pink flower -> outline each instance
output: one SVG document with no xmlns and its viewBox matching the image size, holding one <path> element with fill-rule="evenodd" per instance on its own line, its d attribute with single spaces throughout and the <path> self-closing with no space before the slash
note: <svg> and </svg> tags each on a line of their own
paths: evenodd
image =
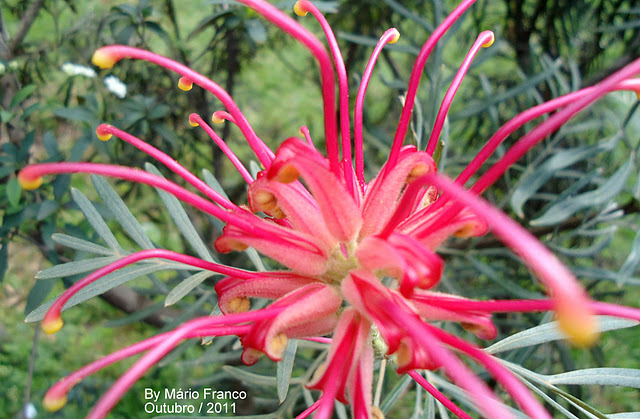
<svg viewBox="0 0 640 419">
<path fill-rule="evenodd" d="M 64 173 L 92 173 L 148 184 L 165 191 L 227 224 L 214 246 L 221 253 L 252 247 L 288 269 L 264 273 L 241 270 L 162 249 L 142 250 L 94 272 L 68 289 L 52 306 L 41 324 L 46 333 L 54 333 L 62 327 L 61 309 L 73 294 L 106 274 L 143 259 L 162 258 L 228 275 L 215 284 L 223 316 L 196 318 L 171 331 L 118 351 L 73 373 L 53 386 L 45 396 L 45 405 L 54 411 L 64 406 L 68 390 L 81 379 L 114 362 L 145 351 L 145 355 L 114 384 L 88 415 L 93 418 L 104 417 L 136 380 L 184 339 L 232 334 L 239 336 L 244 347 L 242 361 L 250 366 L 264 355 L 275 361 L 280 360 L 289 338 L 300 338 L 332 342 L 327 359 L 308 386 L 323 392 L 321 398 L 301 414 L 304 418 L 315 410 L 318 417 L 331 417 L 335 400 L 350 404 L 355 418 L 372 416 L 373 349 L 370 330 L 375 326 L 397 363 L 399 373 L 407 373 L 459 417 L 469 417 L 414 370 L 441 368 L 455 383 L 468 391 L 485 416 L 513 417 L 490 389 L 457 357 L 460 352 L 484 366 L 530 417 L 551 417 L 530 391 L 491 354 L 431 324 L 435 321 L 457 322 L 484 340 L 497 336 L 491 313 L 508 311 L 555 311 L 562 331 L 575 343 L 588 346 L 597 336 L 594 313 L 640 319 L 639 310 L 592 302 L 576 279 L 540 242 L 510 218 L 478 197 L 527 151 L 577 113 L 611 90 L 640 90 L 640 80 L 630 78 L 640 71 L 640 61 L 635 61 L 597 85 L 560 97 L 525 111 L 502 127 L 454 182 L 438 174 L 432 156 L 449 107 L 476 53 L 494 42 L 493 32 L 483 31 L 472 46 L 444 98 L 425 152 L 403 144 L 421 75 L 428 56 L 440 38 L 475 1 L 464 0 L 431 35 L 418 56 L 408 86 L 405 103 L 388 160 L 375 178 L 367 182 L 364 177 L 362 113 L 365 93 L 375 63 L 384 45 L 398 41 L 399 33 L 393 28 L 384 33 L 372 54 L 355 101 L 352 155 L 347 75 L 335 38 L 323 16 L 310 1 L 299 0 L 294 9 L 298 15 L 313 14 L 324 30 L 331 54 L 304 27 L 263 0 L 238 0 L 252 8 L 305 45 L 317 59 L 320 67 L 324 104 L 326 157 L 316 149 L 307 128 L 300 129 L 305 139 L 292 137 L 284 141 L 274 154 L 257 135 L 230 96 L 215 83 L 181 64 L 147 51 L 120 45 L 102 47 L 93 56 L 94 64 L 108 69 L 123 58 L 146 60 L 180 74 L 179 87 L 188 91 L 194 84 L 214 94 L 227 109 L 214 113 L 214 122 L 229 121 L 238 126 L 264 169 L 254 180 L 236 156 L 199 115 L 191 114 L 189 124 L 202 127 L 227 155 L 248 185 L 248 208 L 230 202 L 160 150 L 113 126 L 101 124 L 96 131 L 101 140 L 118 137 L 161 162 L 203 195 L 197 195 L 168 180 L 137 169 L 93 163 L 50 163 L 27 166 L 18 176 L 25 189 L 40 187 L 44 175 Z M 547 288 L 552 299 L 523 301 L 477 301 L 432 291 L 439 281 L 444 263 L 435 251 L 446 238 L 479 236 L 490 230 L 516 252 Z M 463 186 L 507 136 L 526 123 L 553 111 L 552 115 L 520 140 L 467 190 Z M 251 297 L 274 300 L 266 309 L 250 310 Z M 339 125 L 336 117 L 334 68 L 338 77 Z M 332 340 L 318 337 L 332 333 Z"/>
</svg>

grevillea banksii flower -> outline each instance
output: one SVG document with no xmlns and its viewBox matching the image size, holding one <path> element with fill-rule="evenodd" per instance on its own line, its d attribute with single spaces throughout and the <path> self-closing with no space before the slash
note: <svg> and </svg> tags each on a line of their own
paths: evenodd
<svg viewBox="0 0 640 419">
<path fill-rule="evenodd" d="M 160 258 L 227 275 L 215 284 L 222 316 L 193 318 L 175 329 L 123 349 L 82 368 L 55 384 L 45 396 L 44 405 L 55 411 L 65 405 L 67 392 L 81 379 L 117 361 L 146 352 L 97 403 L 88 417 L 104 417 L 136 380 L 185 339 L 208 336 L 237 335 L 243 344 L 242 361 L 250 366 L 263 356 L 279 361 L 290 338 L 300 338 L 330 343 L 329 354 L 308 385 L 323 395 L 299 416 L 331 417 L 335 400 L 350 404 L 355 418 L 372 417 L 373 348 L 372 330 L 375 326 L 397 365 L 398 373 L 407 373 L 459 418 L 470 417 L 415 371 L 441 368 L 456 384 L 467 390 L 483 415 L 504 418 L 513 417 L 489 387 L 458 357 L 461 353 L 484 367 L 530 417 L 551 417 L 530 391 L 492 355 L 436 326 L 435 322 L 456 322 L 482 339 L 493 339 L 498 333 L 490 315 L 497 312 L 554 311 L 567 338 L 579 345 L 590 345 L 598 335 L 594 314 L 605 314 L 640 320 L 640 310 L 591 301 L 575 277 L 533 235 L 478 196 L 492 184 L 527 151 L 601 96 L 615 90 L 640 91 L 640 60 L 635 61 L 598 84 L 549 101 L 521 113 L 500 128 L 454 182 L 439 174 L 433 156 L 451 102 L 475 56 L 495 40 L 491 31 L 479 33 L 443 99 L 425 151 L 404 143 L 423 68 L 434 46 L 475 0 L 464 0 L 432 33 L 416 59 L 389 157 L 377 176 L 367 182 L 364 175 L 362 116 L 366 91 L 377 59 L 385 45 L 399 40 L 398 30 L 388 29 L 374 48 L 357 93 L 351 133 L 347 74 L 336 39 L 324 17 L 310 1 L 299 0 L 294 9 L 299 16 L 310 14 L 321 24 L 331 52 L 298 22 L 263 0 L 240 0 L 303 44 L 319 62 L 324 108 L 326 157 L 317 149 L 306 126 L 301 128 L 303 138 L 291 137 L 281 143 L 274 154 L 257 135 L 233 99 L 213 81 L 183 65 L 148 51 L 116 44 L 98 49 L 93 56 L 93 64 L 108 69 L 124 58 L 149 61 L 179 75 L 178 88 L 189 91 L 195 85 L 212 93 L 227 109 L 213 112 L 213 123 L 230 122 L 238 127 L 263 168 L 254 179 L 234 152 L 198 114 L 189 115 L 189 125 L 203 129 L 228 157 L 248 186 L 248 206 L 235 205 L 160 150 L 126 132 L 105 123 L 97 127 L 97 136 L 104 142 L 115 136 L 155 158 L 201 194 L 196 194 L 165 178 L 137 169 L 113 165 L 69 162 L 30 165 L 21 171 L 18 179 L 25 190 L 40 187 L 46 174 L 91 173 L 155 186 L 226 224 L 214 247 L 222 253 L 252 248 L 282 264 L 287 269 L 270 272 L 250 272 L 162 249 L 140 250 L 98 270 L 73 285 L 54 302 L 41 324 L 46 333 L 56 333 L 62 326 L 61 310 L 74 294 L 110 272 L 146 259 Z M 490 230 L 518 255 L 548 290 L 550 300 L 477 301 L 435 291 L 443 270 L 443 262 L 436 251 L 446 238 L 480 236 Z M 464 186 L 508 136 L 527 123 L 549 113 L 554 113 L 519 140 L 466 190 Z M 252 298 L 270 299 L 274 302 L 264 309 L 251 310 Z M 335 70 L 337 74 L 339 112 L 336 112 Z"/>
</svg>

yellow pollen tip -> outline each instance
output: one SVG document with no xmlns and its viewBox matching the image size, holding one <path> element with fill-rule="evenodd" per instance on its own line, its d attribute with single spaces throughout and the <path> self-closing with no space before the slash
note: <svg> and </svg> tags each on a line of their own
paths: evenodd
<svg viewBox="0 0 640 419">
<path fill-rule="evenodd" d="M 493 32 L 491 32 L 490 35 L 491 35 L 489 40 L 482 44 L 483 49 L 484 48 L 487 48 L 493 45 L 495 41 L 495 36 Z"/>
<path fill-rule="evenodd" d="M 96 134 L 99 140 L 106 142 L 112 138 L 112 134 L 108 132 L 103 130 L 99 127 L 98 128 L 96 131 Z"/>
<path fill-rule="evenodd" d="M 46 319 L 42 321 L 41 325 L 41 329 L 47 334 L 52 335 L 50 334 L 55 334 L 57 332 L 62 328 L 64 323 L 60 316 L 56 317 L 56 318 L 49 320 Z"/>
<path fill-rule="evenodd" d="M 400 36 L 400 35 L 399 31 L 395 30 L 394 36 L 387 42 L 390 44 L 394 44 L 399 40 Z"/>
<path fill-rule="evenodd" d="M 218 116 L 218 112 L 214 112 L 212 115 L 211 120 L 214 124 L 222 124 L 225 120 L 225 119 Z"/>
<path fill-rule="evenodd" d="M 198 127 L 199 125 L 199 123 L 195 121 L 194 114 L 190 115 L 188 120 L 190 125 L 190 126 L 194 127 Z"/>
<path fill-rule="evenodd" d="M 374 405 L 371 409 L 371 415 L 372 419 L 385 419 L 385 415 L 384 414 L 379 407 L 375 406 Z"/>
<path fill-rule="evenodd" d="M 411 183 L 420 177 L 428 173 L 429 169 L 428 165 L 422 164 L 417 164 L 417 165 L 413 167 L 408 176 L 407 175 L 406 183 Z"/>
<path fill-rule="evenodd" d="M 34 179 L 30 179 L 26 178 L 21 174 L 23 173 L 19 173 L 18 176 L 18 182 L 22 189 L 27 190 L 34 190 L 38 188 L 42 185 L 43 181 L 43 177 L 38 177 Z"/>
<path fill-rule="evenodd" d="M 181 77 L 178 82 L 178 88 L 181 90 L 186 91 L 190 91 L 193 87 L 193 82 L 189 79 L 185 77 Z"/>
<path fill-rule="evenodd" d="M 269 352 L 278 357 L 281 357 L 286 347 L 288 340 L 287 336 L 283 333 L 279 333 L 279 334 L 272 338 L 268 344 Z"/>
<path fill-rule="evenodd" d="M 250 300 L 246 297 L 235 297 L 230 300 L 227 307 L 227 311 L 234 313 L 238 313 L 247 312 L 250 308 Z"/>
<path fill-rule="evenodd" d="M 44 399 L 43 399 L 42 403 L 45 409 L 50 412 L 55 412 L 61 409 L 66 405 L 67 401 L 67 396 L 65 395 L 61 397 L 55 398 L 49 397 L 45 395 Z"/>
<path fill-rule="evenodd" d="M 109 69 L 113 67 L 117 61 L 111 54 L 109 54 L 102 49 L 97 49 L 94 53 L 91 60 L 94 65 L 102 69 Z"/>
<path fill-rule="evenodd" d="M 300 1 L 299 1 L 297 2 L 296 2 L 293 9 L 296 14 L 297 15 L 302 17 L 307 15 L 308 13 L 308 11 L 304 10 L 302 6 L 300 5 Z"/>
<path fill-rule="evenodd" d="M 640 99 L 640 90 L 636 90 L 635 92 L 637 97 L 638 97 L 639 101 Z"/>
<path fill-rule="evenodd" d="M 281 168 L 277 175 L 275 179 L 277 182 L 288 184 L 286 183 L 291 183 L 298 179 L 300 175 L 298 171 L 293 165 L 289 164 Z"/>
<path fill-rule="evenodd" d="M 566 312 L 564 310 L 560 310 L 557 315 L 557 319 L 559 324 L 559 328 L 566 334 L 570 342 L 579 347 L 589 347 L 593 345 L 598 338 L 598 331 L 595 317 L 590 315 L 587 316 L 579 315 L 572 311 Z"/>
</svg>

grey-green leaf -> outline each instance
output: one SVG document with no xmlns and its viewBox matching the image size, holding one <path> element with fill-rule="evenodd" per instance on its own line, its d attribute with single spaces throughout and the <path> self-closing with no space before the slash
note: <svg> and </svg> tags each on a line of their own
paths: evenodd
<svg viewBox="0 0 640 419">
<path fill-rule="evenodd" d="M 564 339 L 565 335 L 559 330 L 557 321 L 554 321 L 519 332 L 496 343 L 485 349 L 489 353 L 493 354 L 523 347 L 531 346 L 548 342 Z M 622 319 L 610 316 L 597 316 L 598 324 L 598 330 L 601 332 L 637 326 L 640 322 L 634 320 Z"/>
<path fill-rule="evenodd" d="M 551 157 L 528 174 L 523 176 L 519 184 L 515 189 L 511 197 L 511 206 L 518 216 L 522 218 L 524 217 L 523 205 L 559 170 L 570 166 L 603 151 L 612 149 L 618 141 L 614 139 L 598 145 L 589 147 L 578 147 L 569 149 L 554 153 Z"/>
<path fill-rule="evenodd" d="M 127 206 L 117 193 L 104 178 L 92 175 L 91 178 L 96 190 L 109 209 L 110 209 L 116 219 L 121 225 L 126 233 L 143 249 L 155 248 L 141 226 L 130 211 Z"/>
<path fill-rule="evenodd" d="M 94 206 L 82 192 L 72 187 L 71 193 L 73 200 L 79 207 L 93 228 L 107 244 L 111 248 L 118 251 L 125 252 L 120 246 L 115 237 L 109 228 L 101 215 L 97 211 Z"/>
<path fill-rule="evenodd" d="M 203 271 L 195 274 L 185 279 L 172 290 L 167 296 L 165 300 L 165 306 L 172 305 L 179 301 L 196 287 L 208 278 L 215 274 L 215 272 L 207 271 Z"/>
<path fill-rule="evenodd" d="M 120 256 L 108 256 L 104 257 L 101 257 L 86 259 L 60 264 L 43 270 L 37 273 L 35 277 L 38 279 L 46 279 L 66 277 L 95 270 L 116 261 L 122 257 Z"/>
<path fill-rule="evenodd" d="M 89 241 L 72 236 L 60 233 L 52 234 L 52 240 L 57 243 L 66 247 L 81 251 L 104 255 L 105 256 L 113 256 L 117 253 L 112 250 Z"/>
<path fill-rule="evenodd" d="M 277 363 L 277 391 L 280 403 L 282 403 L 286 398 L 291 380 L 291 376 L 297 349 L 297 339 L 290 339 L 287 343 L 282 359 L 282 360 Z"/>
<path fill-rule="evenodd" d="M 544 214 L 536 219 L 531 221 L 531 225 L 542 226 L 546 226 L 556 224 L 565 220 L 580 210 L 597 205 L 602 205 L 608 202 L 616 196 L 624 188 L 626 181 L 633 169 L 632 158 L 631 158 L 621 167 L 604 183 L 598 188 L 592 191 L 586 192 L 579 195 L 562 200 L 548 208 Z"/>
<path fill-rule="evenodd" d="M 120 285 L 141 276 L 149 274 L 156 271 L 174 269 L 184 269 L 185 265 L 160 261 L 150 264 L 144 264 L 127 267 L 111 273 L 103 277 L 99 280 L 85 287 L 72 297 L 70 299 L 62 309 L 65 310 L 103 293 Z M 42 320 L 47 311 L 56 299 L 53 299 L 31 312 L 24 321 L 27 322 L 34 322 Z"/>
<path fill-rule="evenodd" d="M 190 220 L 185 210 L 176 197 L 158 188 L 155 188 L 167 208 L 169 214 L 187 241 L 194 250 L 201 258 L 210 262 L 214 261 L 207 247 L 197 232 L 193 224 Z M 145 168 L 147 171 L 158 176 L 163 177 L 156 167 L 149 163 L 145 163 Z"/>
<path fill-rule="evenodd" d="M 598 385 L 621 386 L 640 388 L 640 370 L 635 369 L 617 368 L 594 368 L 592 369 L 585 369 L 573 371 L 547 376 L 547 381 L 552 384 L 556 385 L 565 384 L 569 385 L 573 384 L 578 385 Z"/>
</svg>

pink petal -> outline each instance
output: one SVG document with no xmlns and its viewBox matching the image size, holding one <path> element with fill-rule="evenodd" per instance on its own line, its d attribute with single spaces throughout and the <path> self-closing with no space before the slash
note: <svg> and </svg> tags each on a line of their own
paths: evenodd
<svg viewBox="0 0 640 419">
<path fill-rule="evenodd" d="M 369 183 L 362 207 L 363 224 L 360 233 L 360 238 L 380 232 L 391 218 L 396 208 L 397 203 L 406 184 L 411 182 L 413 178 L 428 173 L 434 173 L 436 169 L 435 161 L 425 152 L 418 151 L 412 146 L 407 146 L 402 149 L 398 163 L 390 171 L 385 165 L 376 178 Z"/>
<path fill-rule="evenodd" d="M 296 179 L 298 174 L 302 175 L 316 202 L 323 216 L 327 228 L 338 241 L 347 242 L 355 238 L 360 229 L 362 222 L 359 209 L 353 197 L 342 182 L 330 170 L 326 159 L 308 144 L 297 138 L 290 138 L 281 145 L 276 154 L 276 158 L 268 173 L 268 178 L 287 183 Z"/>
</svg>

